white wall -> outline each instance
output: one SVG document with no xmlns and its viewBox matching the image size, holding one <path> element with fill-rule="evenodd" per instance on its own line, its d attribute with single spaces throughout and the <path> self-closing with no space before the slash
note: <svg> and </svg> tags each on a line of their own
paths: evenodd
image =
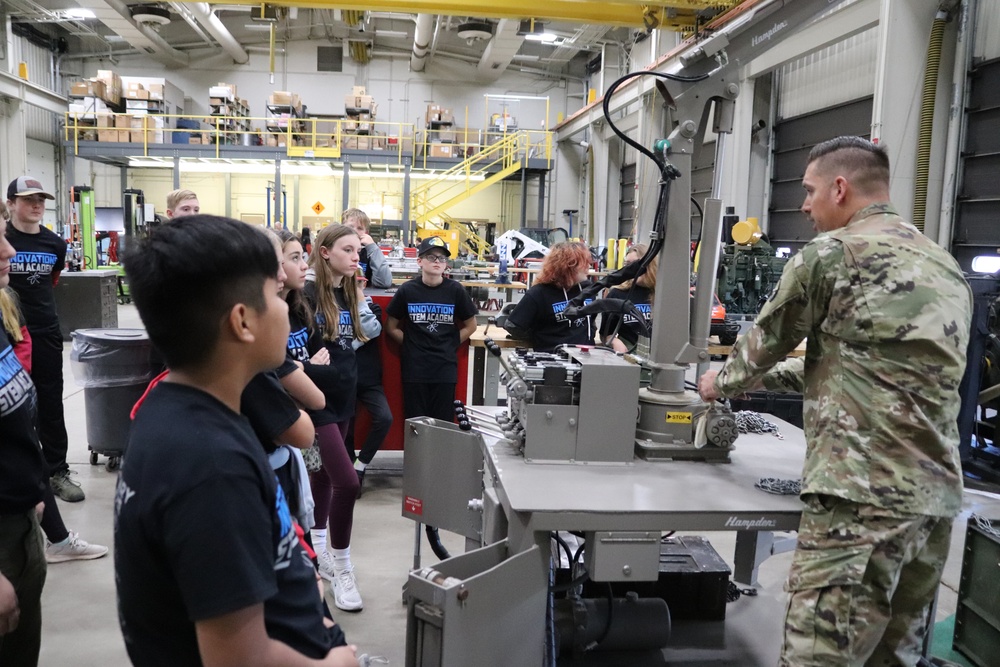
<svg viewBox="0 0 1000 667">
<path fill-rule="evenodd" d="M 555 123 L 557 113 L 569 111 L 566 82 L 508 71 L 492 84 L 476 83 L 476 64 L 439 57 L 430 59 L 424 72 L 410 73 L 408 55 L 377 58 L 365 66 L 345 58 L 343 73 L 316 72 L 316 48 L 329 42 L 304 40 L 284 45 L 285 53 L 276 55 L 274 83 L 270 82 L 267 54 L 253 53 L 247 65 L 235 65 L 227 55 L 206 56 L 192 51 L 196 65 L 185 69 L 166 70 L 162 64 L 148 57 L 121 57 L 114 66 L 102 60 L 85 60 L 82 69 L 85 76 L 95 76 L 97 70 L 112 67 L 122 76 L 162 76 L 182 89 L 189 98 L 188 114 L 208 114 L 208 87 L 220 82 L 237 84 L 238 96 L 248 99 L 252 115 L 264 117 L 266 98 L 274 89 L 298 93 L 310 114 L 344 115 L 344 98 L 354 85 L 365 86 L 378 105 L 377 121 L 413 123 L 422 128 L 427 104 L 433 103 L 454 109 L 457 124 L 478 129 L 484 128 L 488 113 L 500 112 L 501 102 L 495 99 L 488 107 L 484 95 L 549 96 L 548 120 L 545 102 L 537 100 L 508 101 L 510 112 L 518 118 L 520 126 L 529 129 L 541 129 L 547 121 L 550 126 Z"/>
</svg>

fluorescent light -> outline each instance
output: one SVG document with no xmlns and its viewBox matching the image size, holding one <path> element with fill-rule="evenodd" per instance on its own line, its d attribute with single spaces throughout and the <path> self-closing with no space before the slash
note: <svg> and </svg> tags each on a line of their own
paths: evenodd
<svg viewBox="0 0 1000 667">
<path fill-rule="evenodd" d="M 559 38 L 554 33 L 531 33 L 524 36 L 524 39 L 531 41 L 538 41 L 549 44 L 554 42 Z"/>
<path fill-rule="evenodd" d="M 72 19 L 80 20 L 96 18 L 96 14 L 91 10 L 77 7 L 68 9 L 65 12 L 66 16 Z"/>
<path fill-rule="evenodd" d="M 982 255 L 976 257 L 972 260 L 971 267 L 974 272 L 991 274 L 1000 271 L 1000 255 Z"/>
<path fill-rule="evenodd" d="M 376 29 L 375 32 L 376 36 L 388 37 L 405 38 L 409 38 L 409 33 L 405 31 L 390 30 L 386 30 Z"/>
</svg>

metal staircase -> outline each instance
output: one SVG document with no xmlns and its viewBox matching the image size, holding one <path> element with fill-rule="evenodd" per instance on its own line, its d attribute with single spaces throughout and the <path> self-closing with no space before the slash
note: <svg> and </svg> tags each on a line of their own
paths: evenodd
<svg viewBox="0 0 1000 667">
<path fill-rule="evenodd" d="M 459 230 L 462 243 L 466 245 L 472 253 L 479 256 L 488 250 L 489 244 L 473 230 L 471 225 L 464 224 L 447 215 L 446 211 L 460 202 L 505 179 L 522 169 L 529 155 L 530 141 L 527 131 L 506 134 L 501 140 L 487 146 L 477 153 L 437 175 L 435 179 L 426 181 L 411 191 L 411 211 L 418 226 L 442 230 Z"/>
</svg>

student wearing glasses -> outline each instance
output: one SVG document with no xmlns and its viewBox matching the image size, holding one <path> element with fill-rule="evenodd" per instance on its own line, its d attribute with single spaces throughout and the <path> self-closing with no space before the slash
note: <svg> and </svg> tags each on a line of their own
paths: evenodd
<svg viewBox="0 0 1000 667">
<path fill-rule="evenodd" d="M 403 384 L 404 413 L 406 418 L 428 416 L 447 421 L 453 421 L 455 392 L 458 371 L 457 354 L 460 345 L 467 340 L 476 329 L 477 308 L 461 284 L 444 276 L 450 252 L 445 242 L 437 236 L 422 240 L 418 248 L 418 264 L 421 270 L 420 276 L 405 283 L 400 287 L 388 305 L 385 330 L 388 336 L 401 346 L 401 368 Z"/>
</svg>

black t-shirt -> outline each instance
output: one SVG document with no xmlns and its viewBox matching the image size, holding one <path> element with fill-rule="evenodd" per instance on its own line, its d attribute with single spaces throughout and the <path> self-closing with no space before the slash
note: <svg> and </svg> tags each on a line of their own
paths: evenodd
<svg viewBox="0 0 1000 667">
<path fill-rule="evenodd" d="M 562 344 L 571 344 L 584 345 L 593 343 L 595 329 L 593 316 L 570 319 L 566 318 L 564 312 L 569 300 L 581 293 L 582 288 L 579 284 L 565 290 L 552 284 L 536 282 L 525 294 L 509 316 L 508 321 L 514 325 L 529 332 L 532 348 L 543 351 L 551 350 Z"/>
<path fill-rule="evenodd" d="M 275 439 L 291 427 L 300 418 L 300 413 L 294 402 L 281 384 L 275 371 L 267 371 L 254 376 L 242 393 L 240 411 L 249 421 L 254 432 L 267 454 L 276 450 L 277 446 Z"/>
<path fill-rule="evenodd" d="M 387 307 L 387 314 L 399 320 L 403 326 L 404 336 L 401 354 L 402 378 L 404 382 L 429 383 L 457 383 L 457 353 L 460 343 L 460 327 L 468 319 L 475 316 L 478 310 L 462 285 L 456 281 L 446 278 L 437 286 L 428 286 L 419 277 L 401 285 Z"/>
<path fill-rule="evenodd" d="M 35 416 L 37 400 L 34 384 L 16 356 L 6 330 L 0 321 L 0 514 L 14 514 L 28 511 L 43 499 L 43 494 L 48 475 L 46 465 L 35 430 Z"/>
<path fill-rule="evenodd" d="M 317 352 L 320 346 L 325 346 L 330 355 L 329 365 L 311 365 L 307 373 L 325 395 L 327 403 L 324 413 L 328 413 L 334 423 L 352 419 L 355 410 L 357 379 L 357 361 L 352 345 L 355 333 L 352 315 L 346 304 L 342 288 L 334 289 L 334 295 L 340 310 L 337 326 L 337 336 L 333 341 L 322 338 L 326 325 L 324 314 L 318 311 L 315 295 L 315 283 L 307 282 L 304 294 L 314 314 L 314 334 L 310 344 Z M 322 419 L 328 415 L 324 414 L 316 417 Z M 317 426 L 325 425 L 316 422 Z"/>
<path fill-rule="evenodd" d="M 64 268 L 66 253 L 66 241 L 42 225 L 38 234 L 26 234 L 8 224 L 6 236 L 17 252 L 11 261 L 10 285 L 17 293 L 29 331 L 58 328 L 58 321 L 53 290 L 53 281 Z"/>
<path fill-rule="evenodd" d="M 642 326 L 630 311 L 623 316 L 617 313 L 603 313 L 600 330 L 602 337 L 610 336 L 615 330 L 620 320 L 623 321 L 618 332 L 618 337 L 630 347 L 636 344 L 640 335 L 647 335 Z M 636 285 L 631 290 L 631 296 L 629 297 L 630 289 L 620 289 L 614 288 L 608 291 L 606 298 L 621 299 L 628 299 L 644 317 L 645 324 L 651 325 L 651 291 L 647 288 Z"/>
<path fill-rule="evenodd" d="M 115 505 L 115 563 L 119 618 L 129 657 L 136 665 L 201 665 L 194 624 L 263 602 L 267 635 L 316 660 L 328 654 L 340 634 L 323 626 L 323 613 L 313 567 L 300 542 L 284 496 L 247 420 L 201 390 L 163 381 L 150 391 L 134 419 L 117 487 Z"/>
<path fill-rule="evenodd" d="M 359 268 L 361 269 L 364 276 L 370 286 L 372 283 L 373 270 L 369 260 L 369 257 L 367 247 L 362 247 L 359 252 Z"/>
</svg>

